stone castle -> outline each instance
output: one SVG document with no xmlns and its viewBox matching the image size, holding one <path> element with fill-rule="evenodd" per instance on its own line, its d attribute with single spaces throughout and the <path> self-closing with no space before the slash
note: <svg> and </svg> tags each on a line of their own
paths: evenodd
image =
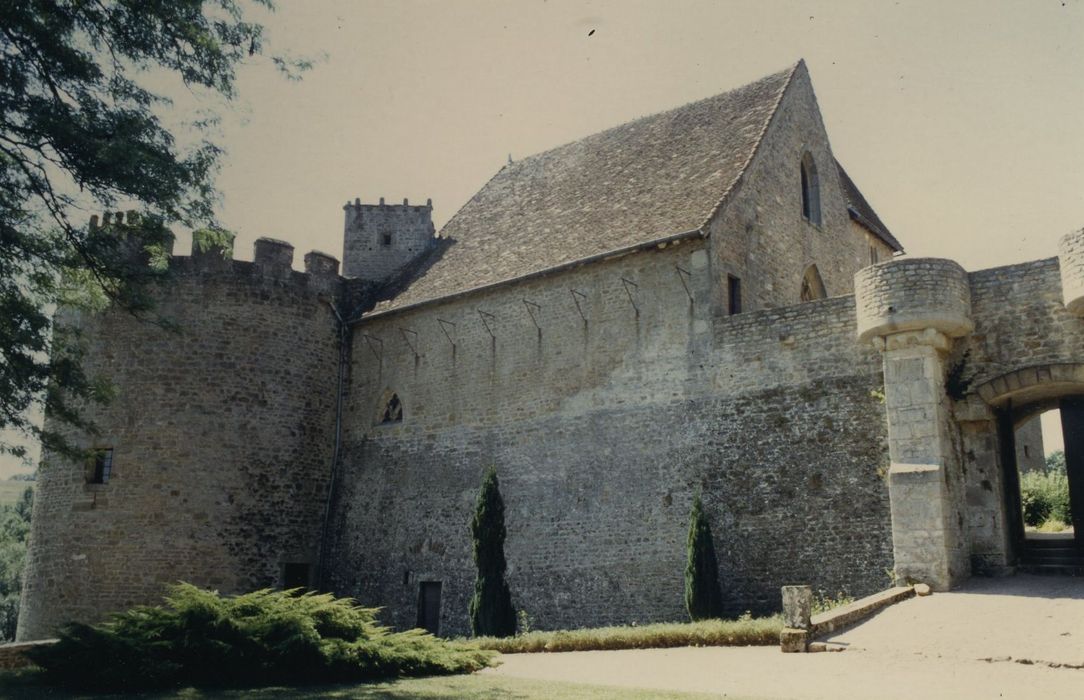
<svg viewBox="0 0 1084 700">
<path fill-rule="evenodd" d="M 98 620 L 111 611 L 157 600 L 166 584 L 182 580 L 232 593 L 270 586 L 314 586 L 385 608 L 388 623 L 453 635 L 465 633 L 474 576 L 468 525 L 484 469 L 497 467 L 506 504 L 508 577 L 515 603 L 542 629 L 682 619 L 685 541 L 692 498 L 699 490 L 714 530 L 721 580 L 730 612 L 776 610 L 781 584 L 796 583 L 862 596 L 900 580 L 921 580 L 943 590 L 976 573 L 1005 573 L 1027 558 L 1017 482 L 1015 428 L 1046 408 L 1060 406 L 1067 427 L 1082 417 L 1074 398 L 1084 387 L 1084 232 L 1065 237 L 1061 257 L 970 273 L 948 260 L 909 258 L 833 156 L 806 67 L 801 64 L 724 94 L 632 122 L 505 166 L 435 234 L 429 204 L 346 204 L 343 261 L 312 251 L 295 272 L 291 244 L 260 238 L 251 264 L 197 246 L 190 257 L 176 257 L 158 309 L 181 329 L 172 333 L 120 313 L 59 312 L 58 322 L 78 327 L 89 344 L 88 369 L 112 378 L 117 396 L 108 406 L 87 408 L 101 434 L 70 436 L 95 451 L 87 465 L 45 455 L 39 477 L 19 624 L 19 639 L 47 637 L 64 620 Z M 1071 476 L 1084 444 L 1066 433 Z"/>
</svg>

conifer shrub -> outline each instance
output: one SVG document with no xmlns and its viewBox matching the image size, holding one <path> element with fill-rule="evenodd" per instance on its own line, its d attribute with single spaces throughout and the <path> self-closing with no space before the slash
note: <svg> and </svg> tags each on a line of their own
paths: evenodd
<svg viewBox="0 0 1084 700">
<path fill-rule="evenodd" d="M 710 525 L 706 515 L 703 511 L 700 494 L 696 493 L 691 512 L 687 543 L 687 563 L 685 571 L 685 605 L 690 618 L 695 621 L 722 617 L 722 594 L 718 578 L 718 565 Z"/>
<path fill-rule="evenodd" d="M 278 684 L 325 683 L 472 672 L 487 666 L 494 655 L 473 645 L 443 641 L 420 630 L 394 633 L 376 623 L 376 609 L 360 607 L 349 599 L 311 592 L 262 590 L 230 598 L 183 583 L 172 586 L 162 606 L 141 606 L 116 615 L 99 625 L 70 624 L 62 629 L 57 643 L 28 652 L 34 662 L 45 669 L 45 681 L 68 687 L 99 692 L 127 692 L 185 686 L 252 686 Z"/>
<path fill-rule="evenodd" d="M 506 563 L 504 548 L 506 533 L 504 518 L 504 506 L 495 469 L 490 468 L 485 474 L 471 525 L 474 558 L 477 568 L 477 574 L 474 593 L 469 604 L 469 614 L 473 636 L 507 637 L 516 633 L 516 613 L 512 603 L 510 591 L 505 579 Z"/>
</svg>

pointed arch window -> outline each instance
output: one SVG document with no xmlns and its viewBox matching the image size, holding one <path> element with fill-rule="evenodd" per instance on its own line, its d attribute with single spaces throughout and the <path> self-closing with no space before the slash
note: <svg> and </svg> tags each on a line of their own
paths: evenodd
<svg viewBox="0 0 1084 700">
<path fill-rule="evenodd" d="M 827 297 L 826 291 L 822 280 L 816 265 L 810 265 L 806 270 L 803 277 L 800 293 L 800 302 L 806 302 Z"/>
<path fill-rule="evenodd" d="M 402 422 L 403 414 L 403 407 L 398 395 L 393 393 L 385 405 L 380 421 L 381 424 L 388 424 Z"/>
<path fill-rule="evenodd" d="M 810 153 L 806 152 L 803 156 L 800 169 L 801 173 L 802 213 L 805 219 L 818 226 L 822 224 L 819 185 L 819 180 L 815 163 Z"/>
</svg>

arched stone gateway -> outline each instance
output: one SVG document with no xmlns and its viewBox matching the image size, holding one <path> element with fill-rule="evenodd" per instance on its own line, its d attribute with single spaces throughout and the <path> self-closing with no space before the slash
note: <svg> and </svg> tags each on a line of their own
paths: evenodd
<svg viewBox="0 0 1084 700">
<path fill-rule="evenodd" d="M 976 387 L 975 391 L 984 402 L 993 407 L 1001 407 L 1011 402 L 1016 408 L 1028 405 L 1043 405 L 1051 401 L 1056 402 L 1060 397 L 1076 394 L 1084 394 L 1084 363 L 1058 363 L 1024 367 L 998 376 L 988 380 Z"/>
<path fill-rule="evenodd" d="M 1048 568 L 1066 564 L 1080 565 L 1080 555 L 1068 557 L 1066 552 L 1051 552 L 1055 549 L 1063 550 L 1071 546 L 1084 551 L 1084 363 L 1060 363 L 1026 367 L 1006 373 L 981 383 L 975 391 L 992 409 L 997 419 L 997 436 L 1004 488 L 1005 518 L 1011 558 L 1026 565 Z M 1021 497 L 1018 476 L 1016 428 L 1047 410 L 1059 410 L 1070 493 L 1072 532 L 1059 538 L 1027 538 L 1021 514 Z"/>
<path fill-rule="evenodd" d="M 1084 321 L 1084 230 L 1063 238 L 1060 257 L 967 274 L 953 261 L 933 259 L 898 259 L 860 270 L 855 279 L 857 336 L 882 351 L 890 463 L 888 474 L 895 576 L 899 581 L 923 581 L 945 590 L 974 573 L 998 573 L 1035 562 L 1034 542 L 1024 537 L 1014 435 L 1018 425 L 1053 407 L 1062 411 L 1075 531 L 1084 531 Z M 1067 547 L 1066 571 L 1084 562 Z"/>
</svg>

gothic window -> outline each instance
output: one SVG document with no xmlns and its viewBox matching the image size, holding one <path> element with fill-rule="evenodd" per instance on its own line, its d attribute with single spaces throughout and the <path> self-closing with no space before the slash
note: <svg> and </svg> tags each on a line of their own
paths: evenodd
<svg viewBox="0 0 1084 700">
<path fill-rule="evenodd" d="M 803 277 L 800 293 L 800 302 L 806 302 L 821 299 L 826 297 L 826 292 L 818 270 L 816 265 L 810 265 L 807 269 Z"/>
<path fill-rule="evenodd" d="M 87 465 L 86 482 L 92 484 L 104 484 L 108 483 L 111 473 L 113 457 L 113 448 L 100 448 L 93 451 Z"/>
<path fill-rule="evenodd" d="M 800 171 L 801 171 L 802 213 L 805 219 L 818 226 L 821 224 L 821 208 L 819 188 L 819 181 L 816 167 L 811 155 L 807 151 L 802 158 Z"/>
<path fill-rule="evenodd" d="M 403 412 L 402 404 L 397 394 L 392 394 L 385 407 L 380 420 L 381 424 L 386 424 L 402 422 Z"/>
</svg>

